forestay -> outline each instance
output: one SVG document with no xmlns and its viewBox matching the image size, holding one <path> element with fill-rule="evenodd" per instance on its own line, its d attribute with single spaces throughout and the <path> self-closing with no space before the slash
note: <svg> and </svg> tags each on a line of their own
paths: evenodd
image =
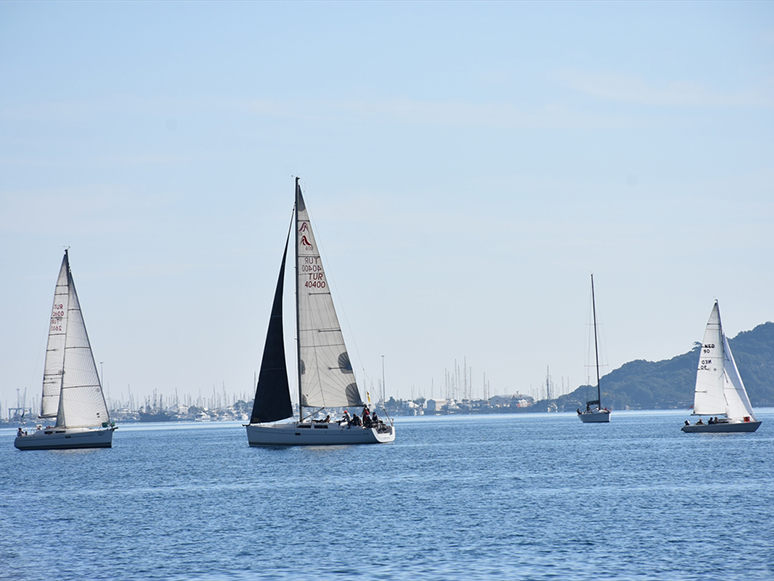
<svg viewBox="0 0 774 581">
<path fill-rule="evenodd" d="M 297 182 L 296 187 L 297 301 L 299 374 L 301 405 L 305 407 L 334 407 L 363 405 L 361 399 L 334 306 L 329 286 L 300 187 Z"/>
</svg>

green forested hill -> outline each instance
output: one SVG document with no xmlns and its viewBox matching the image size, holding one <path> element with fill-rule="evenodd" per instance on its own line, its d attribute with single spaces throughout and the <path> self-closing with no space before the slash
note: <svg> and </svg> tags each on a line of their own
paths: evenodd
<svg viewBox="0 0 774 581">
<path fill-rule="evenodd" d="M 601 379 L 603 406 L 615 409 L 655 409 L 688 408 L 692 404 L 696 370 L 698 364 L 700 343 L 696 343 L 694 349 L 671 359 L 655 362 L 640 360 L 632 361 L 613 371 Z M 753 407 L 765 407 L 774 406 L 774 323 L 767 322 L 749 331 L 742 332 L 730 341 L 732 351 Z M 581 386 L 573 392 L 555 400 L 560 410 L 569 411 L 584 407 L 587 396 L 593 388 L 586 386 Z"/>
</svg>

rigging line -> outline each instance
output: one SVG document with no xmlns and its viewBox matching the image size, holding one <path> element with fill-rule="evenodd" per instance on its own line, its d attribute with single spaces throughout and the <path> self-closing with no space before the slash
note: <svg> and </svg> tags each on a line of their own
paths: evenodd
<svg viewBox="0 0 774 581">
<path fill-rule="evenodd" d="M 386 416 L 390 422 L 390 426 L 394 426 L 394 424 L 393 420 L 389 414 L 389 413 L 385 406 L 385 403 L 386 402 L 382 401 L 382 406 L 381 406 Z"/>
<path fill-rule="evenodd" d="M 44 336 L 41 340 L 38 352 L 33 369 L 32 375 L 30 381 L 30 385 L 34 385 L 35 381 L 35 377 L 37 374 L 37 369 L 40 362 L 41 354 L 43 350 L 44 345 L 47 341 L 47 336 Z M 45 375 L 45 369 L 44 371 L 44 377 Z M 42 407 L 42 401 L 41 404 Z"/>
</svg>

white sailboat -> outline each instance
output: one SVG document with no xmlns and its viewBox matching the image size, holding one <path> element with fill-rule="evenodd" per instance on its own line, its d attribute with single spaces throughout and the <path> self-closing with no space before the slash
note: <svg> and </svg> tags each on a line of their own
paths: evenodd
<svg viewBox="0 0 774 581">
<path fill-rule="evenodd" d="M 687 420 L 681 430 L 685 432 L 755 432 L 762 422 L 757 421 L 726 337 L 723 331 L 718 304 L 716 300 L 706 327 L 698 365 L 694 396 L 693 415 L 711 416 L 706 423 L 701 416 L 697 423 L 692 425 Z"/>
<path fill-rule="evenodd" d="M 366 426 L 344 421 L 312 421 L 312 417 L 327 409 L 344 407 L 365 409 L 354 375 L 307 210 L 299 183 L 296 177 L 294 217 L 291 228 L 295 230 L 297 373 L 299 408 L 298 420 L 293 418 L 283 336 L 282 300 L 285 265 L 288 246 L 286 242 L 276 289 L 250 423 L 246 427 L 248 442 L 252 446 L 324 445 L 386 443 L 395 439 L 395 428 L 380 421 L 374 425 Z"/>
<path fill-rule="evenodd" d="M 56 286 L 49 329 L 42 393 L 40 419 L 44 422 L 56 419 L 53 426 L 39 426 L 37 430 L 29 434 L 21 427 L 13 445 L 20 450 L 63 449 L 111 447 L 113 431 L 118 428 L 110 420 L 70 268 L 68 253 L 66 249 Z"/>
<path fill-rule="evenodd" d="M 611 411 L 601 406 L 601 397 L 599 367 L 598 337 L 597 332 L 597 325 L 594 290 L 593 275 L 592 273 L 591 278 L 592 305 L 594 336 L 595 358 L 596 379 L 597 379 L 596 399 L 588 400 L 587 402 L 586 409 L 577 411 L 579 417 L 583 423 L 607 423 L 610 421 Z"/>
</svg>

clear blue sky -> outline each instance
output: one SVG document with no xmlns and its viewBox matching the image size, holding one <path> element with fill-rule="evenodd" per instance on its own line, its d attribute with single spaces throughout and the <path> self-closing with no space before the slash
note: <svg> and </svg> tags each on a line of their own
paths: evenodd
<svg viewBox="0 0 774 581">
<path fill-rule="evenodd" d="M 494 393 L 535 392 L 549 365 L 556 384 L 564 377 L 574 387 L 586 381 L 589 273 L 594 272 L 608 371 L 632 359 L 660 360 L 684 352 L 700 339 L 714 299 L 718 297 L 729 336 L 774 318 L 774 2 L 363 3 L 3 2 L 0 6 L 0 225 L 3 320 L 0 348 L 0 404 L 15 403 L 17 387 L 39 395 L 49 311 L 63 247 L 70 246 L 72 267 L 96 359 L 102 361 L 112 397 L 172 393 L 250 392 L 260 356 L 293 200 L 293 175 L 301 175 L 356 370 L 378 380 L 385 356 L 388 396 L 429 395 L 432 378 L 438 397 L 445 369 L 467 357 L 478 396 L 484 371 Z"/>
</svg>

